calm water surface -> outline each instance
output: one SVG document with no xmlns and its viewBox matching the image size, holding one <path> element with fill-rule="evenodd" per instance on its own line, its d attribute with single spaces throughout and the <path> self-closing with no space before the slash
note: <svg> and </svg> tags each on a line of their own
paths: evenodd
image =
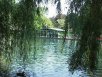
<svg viewBox="0 0 102 77">
<path fill-rule="evenodd" d="M 11 59 L 11 63 L 10 61 L 9 66 L 10 77 L 15 77 L 16 73 L 16 72 L 20 72 L 24 71 L 26 72 L 26 76 L 29 77 L 88 77 L 86 73 L 82 70 L 76 70 L 72 75 L 72 73 L 67 70 L 69 70 L 69 66 L 68 64 L 71 53 L 71 52 L 75 50 L 75 45 L 76 41 L 67 40 L 65 44 L 63 44 L 63 40 L 51 39 L 37 39 L 35 42 L 31 41 L 30 49 L 29 49 L 25 51 L 21 52 L 20 48 L 18 46 L 14 47 L 14 49 L 12 55 L 8 57 Z"/>
</svg>

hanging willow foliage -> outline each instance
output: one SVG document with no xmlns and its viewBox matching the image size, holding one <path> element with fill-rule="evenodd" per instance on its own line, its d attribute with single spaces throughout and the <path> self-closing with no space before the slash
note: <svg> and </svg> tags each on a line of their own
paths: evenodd
<svg viewBox="0 0 102 77">
<path fill-rule="evenodd" d="M 73 0 L 71 3 L 70 7 L 71 11 L 71 13 L 75 13 L 76 14 L 80 17 L 81 17 L 82 20 L 78 22 L 83 26 L 82 29 L 80 37 L 79 35 L 80 39 L 81 40 L 79 40 L 76 52 L 74 52 L 71 58 L 70 63 L 70 70 L 74 70 L 78 68 L 77 67 L 81 66 L 85 68 L 86 70 L 87 68 L 90 69 L 92 72 L 95 68 L 96 69 L 98 62 L 98 55 L 100 44 L 98 40 L 96 39 L 99 38 L 102 33 L 101 32 L 102 28 L 101 24 L 102 26 L 102 17 L 101 15 L 102 11 L 101 7 L 102 9 L 102 1 L 100 0 L 90 0 L 92 1 L 86 0 Z"/>
</svg>

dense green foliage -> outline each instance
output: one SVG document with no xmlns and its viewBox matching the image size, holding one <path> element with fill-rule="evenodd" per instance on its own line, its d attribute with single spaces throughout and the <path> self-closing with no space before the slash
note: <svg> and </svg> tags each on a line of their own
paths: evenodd
<svg viewBox="0 0 102 77">
<path fill-rule="evenodd" d="M 31 37 L 35 42 L 36 40 L 35 41 L 36 32 L 36 28 L 38 28 L 38 25 L 42 24 L 41 26 L 45 25 L 46 24 L 50 25 L 51 27 L 52 25 L 52 23 L 47 18 L 43 16 L 44 15 L 39 13 L 40 11 L 37 6 L 39 2 L 38 0 L 20 0 L 20 2 L 19 3 L 15 3 L 15 0 L 0 0 L 0 74 L 2 70 L 3 71 L 8 70 L 4 68 L 2 68 L 6 66 L 7 68 L 6 62 L 11 62 L 11 58 L 10 60 L 9 58 L 15 50 L 14 49 L 13 51 L 14 47 L 18 47 L 20 52 L 21 57 L 24 59 L 25 62 L 26 57 L 23 53 L 29 54 L 30 49 L 31 47 L 30 43 Z M 47 20 L 48 22 L 45 21 Z M 38 22 L 37 24 L 35 23 Z M 2 57 L 3 56 L 5 57 Z M 4 59 L 6 60 L 3 60 Z"/>
<path fill-rule="evenodd" d="M 77 46 L 77 49 L 73 54 L 70 61 L 70 69 L 73 70 L 77 69 L 77 67 L 81 66 L 85 68 L 86 70 L 87 68 L 90 69 L 92 72 L 95 68 L 96 69 L 98 62 L 98 55 L 100 44 L 98 40 L 96 39 L 99 38 L 102 33 L 101 32 L 102 28 L 101 24 L 102 26 L 102 15 L 101 17 L 102 11 L 102 1 L 100 0 L 91 0 L 93 1 L 85 0 L 73 0 L 70 5 L 70 12 L 69 16 L 71 16 L 71 17 L 68 17 L 73 19 L 69 21 L 69 25 L 71 26 L 75 32 L 76 33 L 78 33 L 79 31 L 80 35 L 80 39 Z M 79 25 L 80 31 L 75 30 L 75 28 L 78 28 Z M 69 19 L 67 18 L 66 18 L 67 21 Z M 74 15 L 75 15 L 74 18 L 73 15 Z M 72 26 L 77 26 L 75 27 Z M 72 14 L 73 14 L 72 16 L 71 15 Z"/>
<path fill-rule="evenodd" d="M 53 27 L 53 24 L 51 20 L 43 15 L 40 16 L 36 15 L 36 21 L 35 19 L 34 23 L 36 27 L 36 29 L 40 29 L 44 27 L 42 26 Z"/>
<path fill-rule="evenodd" d="M 74 30 L 72 32 L 72 33 L 77 36 L 80 37 L 81 32 L 83 27 L 83 25 L 82 21 L 81 16 L 77 16 L 79 15 L 75 13 L 70 13 L 68 16 L 69 28 L 70 29 Z"/>
<path fill-rule="evenodd" d="M 64 28 L 65 18 L 66 15 L 62 14 L 59 14 L 55 17 L 50 18 L 54 26 L 55 27 L 64 29 L 62 28 Z"/>
</svg>

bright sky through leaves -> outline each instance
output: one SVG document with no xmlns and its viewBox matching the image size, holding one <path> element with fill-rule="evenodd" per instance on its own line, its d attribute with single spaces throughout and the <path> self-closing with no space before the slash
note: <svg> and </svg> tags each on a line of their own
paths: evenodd
<svg viewBox="0 0 102 77">
<path fill-rule="evenodd" d="M 46 4 L 42 3 L 41 6 L 45 6 L 48 7 L 48 10 L 46 14 L 44 15 L 48 17 L 48 18 L 53 17 L 57 15 L 56 4 L 55 4 L 50 1 L 48 1 L 48 4 Z M 63 14 L 67 14 L 67 13 L 69 6 L 68 0 L 61 0 L 61 11 L 62 9 L 61 13 Z M 16 4 L 17 3 L 21 0 L 15 0 Z"/>
<path fill-rule="evenodd" d="M 45 15 L 48 17 L 52 17 L 57 15 L 56 5 L 52 4 L 51 3 L 50 1 L 48 4 L 48 13 Z M 64 14 L 68 14 L 67 13 L 69 7 L 69 3 L 66 2 L 66 0 L 61 0 L 61 8 L 62 12 L 60 13 Z"/>
</svg>

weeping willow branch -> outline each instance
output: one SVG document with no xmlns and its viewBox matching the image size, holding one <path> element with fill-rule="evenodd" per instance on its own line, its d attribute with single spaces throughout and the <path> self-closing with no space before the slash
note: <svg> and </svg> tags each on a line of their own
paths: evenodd
<svg viewBox="0 0 102 77">
<path fill-rule="evenodd" d="M 77 69 L 77 67 L 81 66 L 85 68 L 86 70 L 87 68 L 90 69 L 92 72 L 95 68 L 96 69 L 98 62 L 98 55 L 100 43 L 98 42 L 97 38 L 100 37 L 102 28 L 101 24 L 102 24 L 100 21 L 101 21 L 101 15 L 102 9 L 101 11 L 102 6 L 102 2 L 101 4 L 100 1 L 96 0 L 91 0 L 93 1 L 89 2 L 86 0 L 74 0 L 74 1 L 71 2 L 74 3 L 73 7 L 70 9 L 74 10 L 72 9 L 75 8 L 74 11 L 77 11 L 77 13 L 80 13 L 81 12 L 81 8 L 80 10 L 79 8 L 84 7 L 87 2 L 91 4 L 88 4 L 89 7 L 88 8 L 87 13 L 88 11 L 87 15 L 84 20 L 85 20 L 85 22 L 83 26 L 82 32 L 80 38 L 81 36 L 81 38 L 78 45 L 79 45 L 77 51 L 73 53 L 73 54 L 70 61 L 70 69 L 73 70 Z M 84 4 L 82 7 L 80 4 L 83 3 L 83 1 L 84 1 Z M 78 10 L 78 9 L 79 9 L 79 12 Z"/>
</svg>

